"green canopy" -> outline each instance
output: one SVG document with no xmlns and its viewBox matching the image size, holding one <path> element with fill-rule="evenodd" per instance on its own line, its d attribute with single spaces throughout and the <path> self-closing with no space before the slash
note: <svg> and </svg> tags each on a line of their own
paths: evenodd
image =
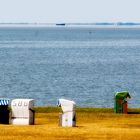
<svg viewBox="0 0 140 140">
<path fill-rule="evenodd" d="M 130 94 L 128 93 L 130 92 L 124 91 L 120 92 L 118 92 L 115 94 L 115 98 L 118 99 L 124 99 L 128 97 L 129 98 L 131 98 Z"/>
</svg>

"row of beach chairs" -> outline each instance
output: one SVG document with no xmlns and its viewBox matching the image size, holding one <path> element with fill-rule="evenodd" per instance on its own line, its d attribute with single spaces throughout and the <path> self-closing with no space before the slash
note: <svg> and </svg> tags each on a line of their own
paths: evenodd
<svg viewBox="0 0 140 140">
<path fill-rule="evenodd" d="M 35 118 L 34 104 L 34 100 L 32 99 L 15 99 L 11 101 L 11 106 L 9 106 L 9 104 L 10 100 L 6 99 L 0 99 L 0 123 L 3 124 L 23 125 L 32 125 L 36 122 L 34 122 Z M 59 99 L 58 102 L 58 107 L 59 105 L 62 109 L 62 113 L 60 113 L 60 118 L 59 125 L 64 126 L 74 126 L 76 125 L 75 110 L 75 102 L 73 101 L 68 100 L 64 99 Z"/>
<path fill-rule="evenodd" d="M 11 106 L 9 106 L 9 104 L 10 100 L 6 99 L 0 99 L 0 123 L 5 124 L 25 125 L 33 125 L 35 121 L 34 101 L 33 99 L 15 99 L 11 101 Z M 60 113 L 59 120 L 59 125 L 62 126 L 76 126 L 76 114 L 75 110 L 76 104 L 74 101 L 63 99 L 59 99 L 57 105 L 62 108 L 62 112 Z M 117 113 L 127 113 L 128 111 L 128 104 L 127 99 L 130 98 L 130 94 L 126 91 L 122 91 L 124 92 L 118 92 L 115 94 L 114 111 Z"/>
</svg>

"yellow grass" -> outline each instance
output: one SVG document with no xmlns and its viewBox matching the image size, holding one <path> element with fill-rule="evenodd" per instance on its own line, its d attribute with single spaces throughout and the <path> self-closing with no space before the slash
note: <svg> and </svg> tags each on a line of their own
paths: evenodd
<svg viewBox="0 0 140 140">
<path fill-rule="evenodd" d="M 140 139 L 140 114 L 125 114 L 127 115 L 113 113 L 113 111 L 98 110 L 94 109 L 90 110 L 82 110 L 82 112 L 79 108 L 77 111 L 77 127 L 71 128 L 67 128 L 59 127 L 58 124 L 58 117 L 59 115 L 57 110 L 53 110 L 45 113 L 36 113 L 35 125 L 27 126 L 5 125 L 0 125 L 0 139 L 3 140 L 45 140 L 43 139 L 49 140 L 53 140 L 57 139 L 64 140 L 95 140 L 93 139 L 102 140 L 124 140 L 122 139 L 131 140 L 136 140 Z"/>
</svg>

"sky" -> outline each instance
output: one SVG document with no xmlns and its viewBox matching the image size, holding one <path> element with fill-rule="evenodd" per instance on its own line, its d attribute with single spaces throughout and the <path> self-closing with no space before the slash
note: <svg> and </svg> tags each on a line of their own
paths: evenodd
<svg viewBox="0 0 140 140">
<path fill-rule="evenodd" d="M 63 23 L 61 22 L 70 23 L 81 23 L 102 22 L 140 22 L 140 0 L 0 0 L 0 22 L 3 23 L 10 23 L 8 22 L 16 23 L 25 22 L 32 23 L 36 22 L 37 23 Z"/>
</svg>

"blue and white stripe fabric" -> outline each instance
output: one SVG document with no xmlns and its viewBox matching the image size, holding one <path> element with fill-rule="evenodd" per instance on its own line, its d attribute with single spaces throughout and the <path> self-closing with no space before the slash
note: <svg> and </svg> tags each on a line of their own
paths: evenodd
<svg viewBox="0 0 140 140">
<path fill-rule="evenodd" d="M 0 99 L 0 106 L 3 105 L 8 105 L 9 103 L 9 99 Z"/>
</svg>

